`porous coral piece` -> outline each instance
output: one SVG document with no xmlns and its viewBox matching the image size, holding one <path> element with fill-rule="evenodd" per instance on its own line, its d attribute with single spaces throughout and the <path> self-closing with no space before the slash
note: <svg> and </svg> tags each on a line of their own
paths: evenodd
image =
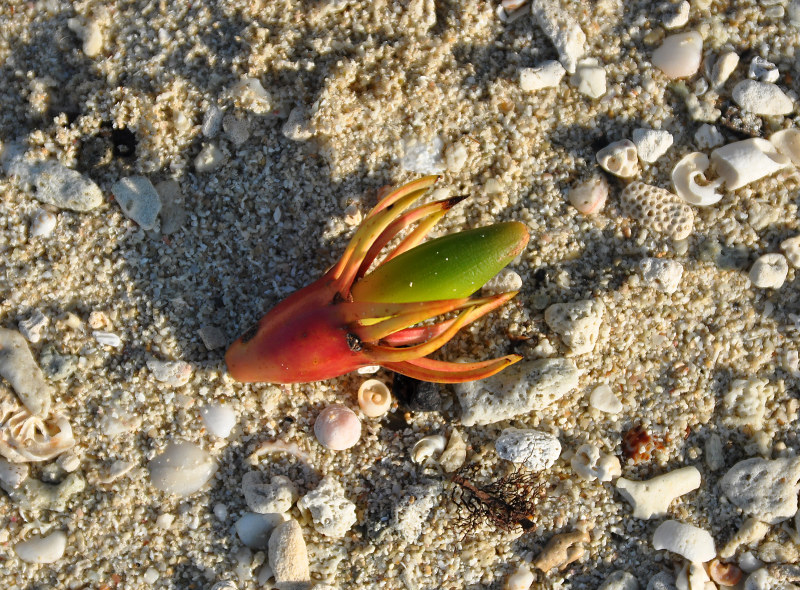
<svg viewBox="0 0 800 590">
<path fill-rule="evenodd" d="M 690 206 L 684 202 L 677 196 L 664 189 L 637 181 L 632 183 L 625 188 L 620 195 L 620 200 L 623 211 L 635 219 L 644 226 L 659 234 L 664 234 L 676 240 L 682 240 L 689 236 L 693 229 L 694 215 Z"/>
<path fill-rule="evenodd" d="M 584 544 L 590 542 L 589 527 L 584 523 L 579 523 L 577 530 L 566 533 L 558 534 L 551 538 L 540 554 L 532 563 L 534 567 L 546 573 L 555 568 L 562 570 L 571 563 L 579 559 L 585 551 Z"/>
</svg>

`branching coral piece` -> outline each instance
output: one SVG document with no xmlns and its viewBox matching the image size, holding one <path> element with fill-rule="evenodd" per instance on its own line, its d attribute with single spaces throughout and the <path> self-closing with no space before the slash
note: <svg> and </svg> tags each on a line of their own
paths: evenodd
<svg viewBox="0 0 800 590">
<path fill-rule="evenodd" d="M 57 415 L 47 420 L 33 414 L 25 408 L 9 390 L 0 387 L 0 454 L 13 463 L 49 460 L 75 445 L 69 421 L 63 416 Z"/>
<path fill-rule="evenodd" d="M 463 364 L 432 360 L 426 357 L 447 343 L 461 328 L 508 302 L 517 292 L 502 293 L 484 298 L 469 297 L 524 249 L 530 237 L 524 225 L 517 222 L 502 223 L 445 236 L 421 244 L 435 223 L 464 197 L 445 199 L 409 209 L 438 179 L 430 175 L 393 190 L 368 213 L 339 260 L 323 277 L 282 301 L 233 344 L 225 355 L 230 374 L 239 381 L 285 383 L 307 382 L 332 378 L 364 366 L 379 364 L 394 371 L 422 380 L 455 383 L 488 377 L 522 358 L 512 354 L 488 361 Z M 383 249 L 405 229 L 417 224 L 379 263 L 375 263 Z M 428 325 L 422 322 L 455 311 L 457 316 Z"/>
</svg>

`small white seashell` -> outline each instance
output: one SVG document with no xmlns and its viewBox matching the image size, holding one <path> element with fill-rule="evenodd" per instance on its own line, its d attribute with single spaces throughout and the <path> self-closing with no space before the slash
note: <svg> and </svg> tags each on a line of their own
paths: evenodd
<svg viewBox="0 0 800 590">
<path fill-rule="evenodd" d="M 439 462 L 445 472 L 451 473 L 460 468 L 463 464 L 466 458 L 466 442 L 457 429 L 453 429 L 450 436 L 447 447 L 440 457 Z"/>
<path fill-rule="evenodd" d="M 726 189 L 732 191 L 777 172 L 791 165 L 789 158 L 778 152 L 774 145 L 768 141 L 760 138 L 751 138 L 723 146 L 712 151 L 710 159 L 713 166 L 718 175 L 724 180 Z"/>
<path fill-rule="evenodd" d="M 717 88 L 723 85 L 733 72 L 737 66 L 739 61 L 739 55 L 732 51 L 728 51 L 720 55 L 717 59 L 712 69 L 710 80 L 712 87 Z"/>
<path fill-rule="evenodd" d="M 180 441 L 169 443 L 161 454 L 152 459 L 148 466 L 152 485 L 158 489 L 168 493 L 183 496 L 188 496 L 201 489 L 211 478 L 216 473 L 218 466 L 214 459 L 204 450 L 189 442 Z"/>
<path fill-rule="evenodd" d="M 669 472 L 646 481 L 634 481 L 623 478 L 618 479 L 616 486 L 622 495 L 633 507 L 633 514 L 635 518 L 647 519 L 665 516 L 671 502 L 675 499 L 698 488 L 701 483 L 701 475 L 698 469 L 692 465 Z M 700 560 L 707 561 L 711 558 Z"/>
<path fill-rule="evenodd" d="M 440 435 L 431 435 L 422 438 L 413 446 L 411 457 L 415 463 L 420 464 L 425 462 L 435 454 L 443 451 L 447 442 L 444 436 Z"/>
<path fill-rule="evenodd" d="M 361 432 L 361 424 L 355 412 L 340 404 L 334 404 L 323 409 L 318 416 L 314 424 L 314 430 L 317 440 L 325 447 L 331 450 L 344 450 L 352 447 L 358 442 Z"/>
<path fill-rule="evenodd" d="M 373 374 L 379 371 L 381 367 L 378 365 L 371 365 L 367 366 L 361 367 L 356 370 L 356 373 L 364 375 L 369 374 Z"/>
<path fill-rule="evenodd" d="M 52 213 L 43 209 L 39 209 L 34 216 L 30 226 L 30 229 L 29 233 L 31 237 L 45 237 L 51 234 L 55 228 L 57 223 L 57 217 Z"/>
<path fill-rule="evenodd" d="M 18 543 L 13 548 L 21 560 L 29 563 L 42 564 L 47 564 L 52 563 L 60 559 L 63 555 L 65 551 L 67 538 L 65 533 L 61 531 L 56 531 L 44 537 L 40 536 L 33 536 L 29 540 Z"/>
<path fill-rule="evenodd" d="M 672 170 L 672 180 L 676 193 L 684 200 L 694 205 L 703 207 L 712 205 L 721 200 L 723 195 L 715 190 L 725 182 L 720 178 L 710 182 L 706 181 L 704 174 L 709 165 L 709 158 L 701 152 L 692 152 L 681 159 Z"/>
<path fill-rule="evenodd" d="M 391 394 L 389 389 L 382 381 L 375 379 L 370 379 L 363 382 L 359 388 L 358 393 L 358 402 L 361 409 L 364 414 L 371 418 L 382 416 L 390 409 L 392 402 Z"/>
<path fill-rule="evenodd" d="M 780 247 L 788 261 L 794 268 L 800 268 L 800 235 L 781 241 Z"/>
<path fill-rule="evenodd" d="M 691 76 L 696 73 L 700 65 L 702 54 L 702 37 L 696 30 L 669 36 L 665 38 L 662 44 L 653 54 L 651 62 L 669 78 L 682 78 Z"/>
<path fill-rule="evenodd" d="M 118 348 L 122 346 L 122 342 L 119 336 L 110 332 L 97 330 L 93 332 L 93 336 L 98 343 L 105 346 L 110 346 L 114 348 Z"/>
<path fill-rule="evenodd" d="M 616 414 L 622 411 L 623 405 L 613 392 L 610 386 L 603 384 L 596 387 L 592 392 L 590 396 L 589 403 L 592 408 L 607 413 Z"/>
<path fill-rule="evenodd" d="M 518 569 L 507 577 L 504 587 L 504 590 L 529 590 L 534 580 L 534 576 L 530 569 L 525 565 L 523 564 L 518 567 Z"/>
<path fill-rule="evenodd" d="M 769 138 L 770 143 L 774 145 L 778 152 L 789 158 L 794 165 L 800 167 L 800 129 L 796 128 L 789 128 L 773 133 Z"/>
<path fill-rule="evenodd" d="M 603 169 L 619 177 L 630 178 L 639 173 L 638 156 L 635 144 L 631 141 L 626 139 L 620 141 L 614 142 L 597 152 L 596 157 L 597 161 Z"/>
<path fill-rule="evenodd" d="M 788 263 L 785 257 L 779 253 L 770 253 L 761 256 L 755 261 L 749 273 L 749 277 L 753 285 L 758 288 L 768 288 L 779 289 L 785 281 L 788 271 Z"/>
<path fill-rule="evenodd" d="M 709 533 L 704 529 L 672 520 L 668 520 L 661 524 L 656 530 L 653 537 L 653 546 L 655 550 L 666 549 L 682 556 L 691 562 L 700 563 L 709 561 L 716 556 L 713 539 Z"/>
<path fill-rule="evenodd" d="M 601 176 L 595 176 L 588 180 L 572 187 L 569 192 L 568 197 L 569 201 L 578 211 L 584 215 L 592 215 L 601 211 L 607 199 L 609 190 L 607 181 Z"/>
<path fill-rule="evenodd" d="M 202 419 L 208 431 L 215 436 L 225 439 L 229 436 L 237 421 L 237 416 L 235 410 L 229 405 L 221 403 L 213 403 L 205 406 L 200 411 Z"/>
</svg>

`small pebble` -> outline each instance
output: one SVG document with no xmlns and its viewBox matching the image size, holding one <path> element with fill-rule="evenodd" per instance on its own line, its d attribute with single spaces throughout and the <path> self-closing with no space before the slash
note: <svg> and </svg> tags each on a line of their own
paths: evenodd
<svg viewBox="0 0 800 590">
<path fill-rule="evenodd" d="M 63 209 L 67 209 L 78 212 L 85 212 L 100 206 L 104 201 L 102 191 L 93 181 L 74 170 L 68 168 L 56 161 L 47 161 L 33 166 L 33 176 L 32 181 L 36 188 L 35 197 L 38 201 Z"/>
<path fill-rule="evenodd" d="M 736 68 L 739 62 L 739 55 L 732 51 L 728 51 L 720 54 L 713 66 L 710 80 L 712 87 L 717 88 L 721 87 L 727 80 Z"/>
<path fill-rule="evenodd" d="M 748 69 L 748 77 L 756 80 L 760 82 L 773 83 L 777 82 L 779 78 L 779 70 L 775 64 L 759 56 L 754 56 L 752 59 Z"/>
<path fill-rule="evenodd" d="M 607 199 L 609 191 L 608 183 L 603 177 L 598 175 L 591 178 L 570 188 L 568 196 L 571 205 L 583 215 L 593 215 L 599 213 L 603 208 Z"/>
<path fill-rule="evenodd" d="M 341 404 L 334 404 L 323 409 L 317 417 L 314 424 L 314 432 L 317 439 L 323 446 L 331 450 L 345 450 L 354 446 L 361 437 L 361 423 L 354 411 Z"/>
<path fill-rule="evenodd" d="M 671 294 L 675 292 L 680 285 L 683 272 L 683 266 L 679 261 L 661 258 L 645 258 L 640 262 L 639 267 L 643 281 L 646 285 L 666 294 Z"/>
<path fill-rule="evenodd" d="M 225 154 L 215 143 L 206 143 L 201 149 L 194 161 L 195 170 L 199 173 L 206 173 L 211 172 L 221 167 L 227 159 Z"/>
<path fill-rule="evenodd" d="M 623 407 L 622 403 L 613 392 L 610 386 L 604 384 L 596 387 L 591 393 L 589 401 L 589 405 L 593 408 L 600 411 L 611 414 L 617 414 L 622 411 Z"/>
<path fill-rule="evenodd" d="M 709 561 L 716 556 L 713 538 L 706 530 L 687 524 L 672 520 L 666 520 L 656 529 L 653 536 L 653 547 L 657 550 L 664 549 L 680 555 L 691 562 L 700 563 Z"/>
<path fill-rule="evenodd" d="M 49 564 L 58 561 L 63 555 L 65 551 L 67 538 L 65 532 L 57 531 L 46 536 L 34 535 L 26 541 L 18 543 L 14 546 L 14 550 L 21 560 L 29 563 L 42 564 Z"/>
<path fill-rule="evenodd" d="M 561 451 L 561 445 L 557 437 L 547 433 L 530 429 L 505 428 L 495 442 L 495 448 L 499 457 L 512 462 L 521 464 L 531 471 L 542 471 L 553 465 L 560 455 Z"/>
<path fill-rule="evenodd" d="M 161 209 L 161 198 L 149 179 L 143 176 L 132 176 L 121 179 L 110 188 L 124 214 L 146 230 L 151 230 L 156 228 L 159 213 Z"/>
<path fill-rule="evenodd" d="M 43 209 L 39 209 L 35 214 L 31 223 L 29 233 L 30 237 L 48 237 L 54 230 L 57 223 L 57 217 L 52 213 Z"/>
<path fill-rule="evenodd" d="M 275 513 L 268 513 L 264 514 L 249 512 L 245 512 L 235 523 L 235 527 L 237 535 L 244 544 L 251 549 L 262 550 L 267 549 L 270 537 L 275 528 L 286 520 L 283 514 Z"/>
<path fill-rule="evenodd" d="M 704 123 L 698 129 L 695 133 L 694 137 L 697 148 L 702 150 L 717 147 L 725 143 L 725 138 L 716 126 Z"/>
<path fill-rule="evenodd" d="M 458 429 L 454 428 L 451 433 L 447 445 L 439 458 L 439 464 L 446 473 L 452 473 L 458 470 L 464 463 L 466 459 L 467 447 L 466 441 Z"/>
<path fill-rule="evenodd" d="M 162 203 L 162 208 L 160 214 L 161 222 L 161 226 L 160 230 L 163 235 L 170 235 L 182 228 L 186 221 L 187 213 L 184 204 L 184 198 L 179 183 L 171 178 L 158 183 L 155 188 L 159 195 Z"/>
<path fill-rule="evenodd" d="M 211 325 L 203 325 L 197 332 L 207 350 L 215 350 L 223 347 L 227 345 L 228 339 L 224 332 L 218 327 Z"/>
<path fill-rule="evenodd" d="M 703 41 L 701 35 L 695 31 L 676 34 L 666 37 L 659 48 L 653 54 L 651 62 L 669 78 L 685 78 L 695 74 L 699 68 L 701 62 Z"/>
<path fill-rule="evenodd" d="M 524 68 L 520 70 L 520 88 L 524 91 L 531 92 L 546 88 L 558 86 L 566 72 L 566 71 L 559 61 L 552 60 L 544 62 L 538 66 L 531 68 Z"/>
<path fill-rule="evenodd" d="M 577 88 L 578 92 L 594 99 L 602 97 L 607 91 L 606 72 L 604 68 L 598 64 L 597 60 L 593 59 L 581 60 L 577 65 L 575 72 L 570 79 L 571 84 Z"/>
<path fill-rule="evenodd" d="M 504 590 L 529 590 L 535 578 L 530 569 L 526 565 L 522 564 L 517 568 L 517 570 L 510 574 L 506 580 L 504 587 Z"/>
<path fill-rule="evenodd" d="M 0 456 L 0 487 L 8 491 L 19 488 L 25 481 L 28 477 L 29 471 L 29 466 L 25 463 L 13 463 Z"/>
<path fill-rule="evenodd" d="M 221 403 L 211 403 L 201 408 L 200 413 L 204 424 L 209 433 L 223 439 L 227 439 L 237 422 L 237 415 L 234 409 L 229 405 Z"/>
<path fill-rule="evenodd" d="M 210 106 L 205 113 L 201 129 L 204 136 L 210 139 L 215 137 L 220 131 L 224 114 L 220 108 L 216 106 Z"/>
<path fill-rule="evenodd" d="M 633 130 L 632 135 L 632 139 L 637 151 L 639 159 L 647 163 L 655 163 L 672 145 L 674 140 L 672 134 L 665 130 L 659 130 L 643 128 L 638 128 Z"/>
<path fill-rule="evenodd" d="M 800 268 L 800 235 L 787 239 L 781 242 L 780 247 L 789 263 L 795 268 Z"/>
<path fill-rule="evenodd" d="M 232 114 L 224 116 L 222 123 L 223 130 L 235 147 L 239 147 L 245 143 L 250 136 L 250 130 L 247 120 L 238 118 Z"/>
<path fill-rule="evenodd" d="M 783 254 L 777 253 L 771 253 L 760 256 L 755 262 L 751 268 L 749 274 L 750 280 L 755 287 L 760 288 L 778 289 L 782 287 L 786 279 L 789 270 L 787 259 Z"/>
<path fill-rule="evenodd" d="M 189 496 L 202 488 L 213 476 L 216 472 L 218 467 L 216 461 L 204 450 L 190 442 L 182 441 L 168 443 L 164 451 L 149 462 L 148 467 L 152 485 L 158 489 L 167 493 L 182 496 Z"/>
<path fill-rule="evenodd" d="M 627 571 L 617 570 L 608 575 L 597 590 L 639 590 L 637 578 Z"/>
<path fill-rule="evenodd" d="M 46 418 L 50 411 L 53 393 L 52 388 L 45 380 L 42 372 L 32 355 L 25 339 L 19 332 L 11 330 L 0 328 L 0 374 L 11 386 L 24 406 L 33 414 Z"/>
<path fill-rule="evenodd" d="M 504 268 L 484 285 L 482 289 L 482 295 L 487 296 L 499 294 L 512 291 L 517 291 L 522 288 L 523 282 L 519 274 L 508 268 Z"/>
<path fill-rule="evenodd" d="M 662 23 L 666 29 L 674 29 L 682 27 L 686 25 L 689 19 L 690 3 L 686 0 L 685 0 L 671 7 L 662 19 Z"/>
<path fill-rule="evenodd" d="M 457 141 L 456 143 L 449 145 L 445 151 L 445 162 L 447 169 L 451 172 L 457 173 L 463 168 L 466 163 L 468 155 L 467 151 L 463 144 Z"/>
<path fill-rule="evenodd" d="M 162 361 L 150 358 L 145 363 L 157 381 L 165 383 L 169 386 L 176 387 L 186 384 L 192 376 L 192 368 L 190 364 L 183 361 Z"/>
<path fill-rule="evenodd" d="M 790 114 L 795 108 L 792 99 L 787 95 L 775 84 L 747 79 L 740 82 L 733 88 L 732 95 L 735 102 L 745 111 L 758 115 L 774 116 Z"/>
</svg>

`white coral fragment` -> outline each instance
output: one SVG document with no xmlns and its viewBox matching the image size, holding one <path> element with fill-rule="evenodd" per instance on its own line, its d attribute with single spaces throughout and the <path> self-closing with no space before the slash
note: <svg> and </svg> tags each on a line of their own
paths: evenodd
<svg viewBox="0 0 800 590">
<path fill-rule="evenodd" d="M 73 447 L 75 443 L 70 424 L 66 417 L 58 415 L 46 420 L 33 414 L 18 402 L 15 396 L 9 390 L 0 390 L 0 454 L 9 460 L 16 463 L 48 460 Z"/>
<path fill-rule="evenodd" d="M 639 173 L 638 155 L 635 144 L 632 141 L 625 139 L 610 144 L 596 153 L 596 159 L 602 168 L 615 175 L 624 178 L 629 178 L 634 176 Z"/>
<path fill-rule="evenodd" d="M 746 427 L 756 431 L 763 429 L 767 400 L 772 397 L 773 389 L 767 380 L 755 378 L 748 379 L 738 379 L 733 382 L 729 391 L 724 397 L 724 403 L 728 413 L 722 418 L 725 424 L 732 427 Z"/>
<path fill-rule="evenodd" d="M 573 469 L 579 476 L 588 481 L 592 481 L 596 479 L 602 482 L 610 481 L 616 477 L 621 476 L 621 466 L 618 458 L 609 454 L 602 453 L 598 447 L 588 443 L 580 446 L 571 460 L 571 465 Z"/>
<path fill-rule="evenodd" d="M 720 178 L 710 182 L 706 179 L 704 172 L 709 168 L 709 157 L 700 152 L 692 152 L 681 159 L 672 170 L 672 182 L 676 192 L 681 198 L 691 204 L 702 207 L 713 205 L 722 199 L 722 193 L 717 191 L 724 181 Z"/>
<path fill-rule="evenodd" d="M 620 199 L 623 211 L 654 232 L 666 234 L 676 240 L 681 240 L 689 236 L 693 229 L 694 215 L 690 206 L 677 196 L 664 189 L 636 181 L 630 184 L 620 193 Z"/>
<path fill-rule="evenodd" d="M 757 138 L 751 138 L 723 146 L 712 151 L 710 160 L 717 173 L 725 182 L 726 190 L 735 190 L 760 179 L 773 174 L 791 165 L 790 159 L 778 151 L 774 145 L 765 139 Z"/>
<path fill-rule="evenodd" d="M 665 516 L 670 503 L 675 499 L 698 488 L 701 482 L 701 474 L 695 466 L 688 466 L 653 478 L 649 480 L 639 482 L 621 478 L 616 483 L 617 488 L 623 496 L 633 506 L 633 514 L 634 518 L 648 519 L 655 517 Z"/>
<path fill-rule="evenodd" d="M 790 128 L 774 132 L 769 138 L 769 142 L 783 155 L 789 158 L 794 166 L 800 166 L 800 129 L 796 128 Z"/>
</svg>

